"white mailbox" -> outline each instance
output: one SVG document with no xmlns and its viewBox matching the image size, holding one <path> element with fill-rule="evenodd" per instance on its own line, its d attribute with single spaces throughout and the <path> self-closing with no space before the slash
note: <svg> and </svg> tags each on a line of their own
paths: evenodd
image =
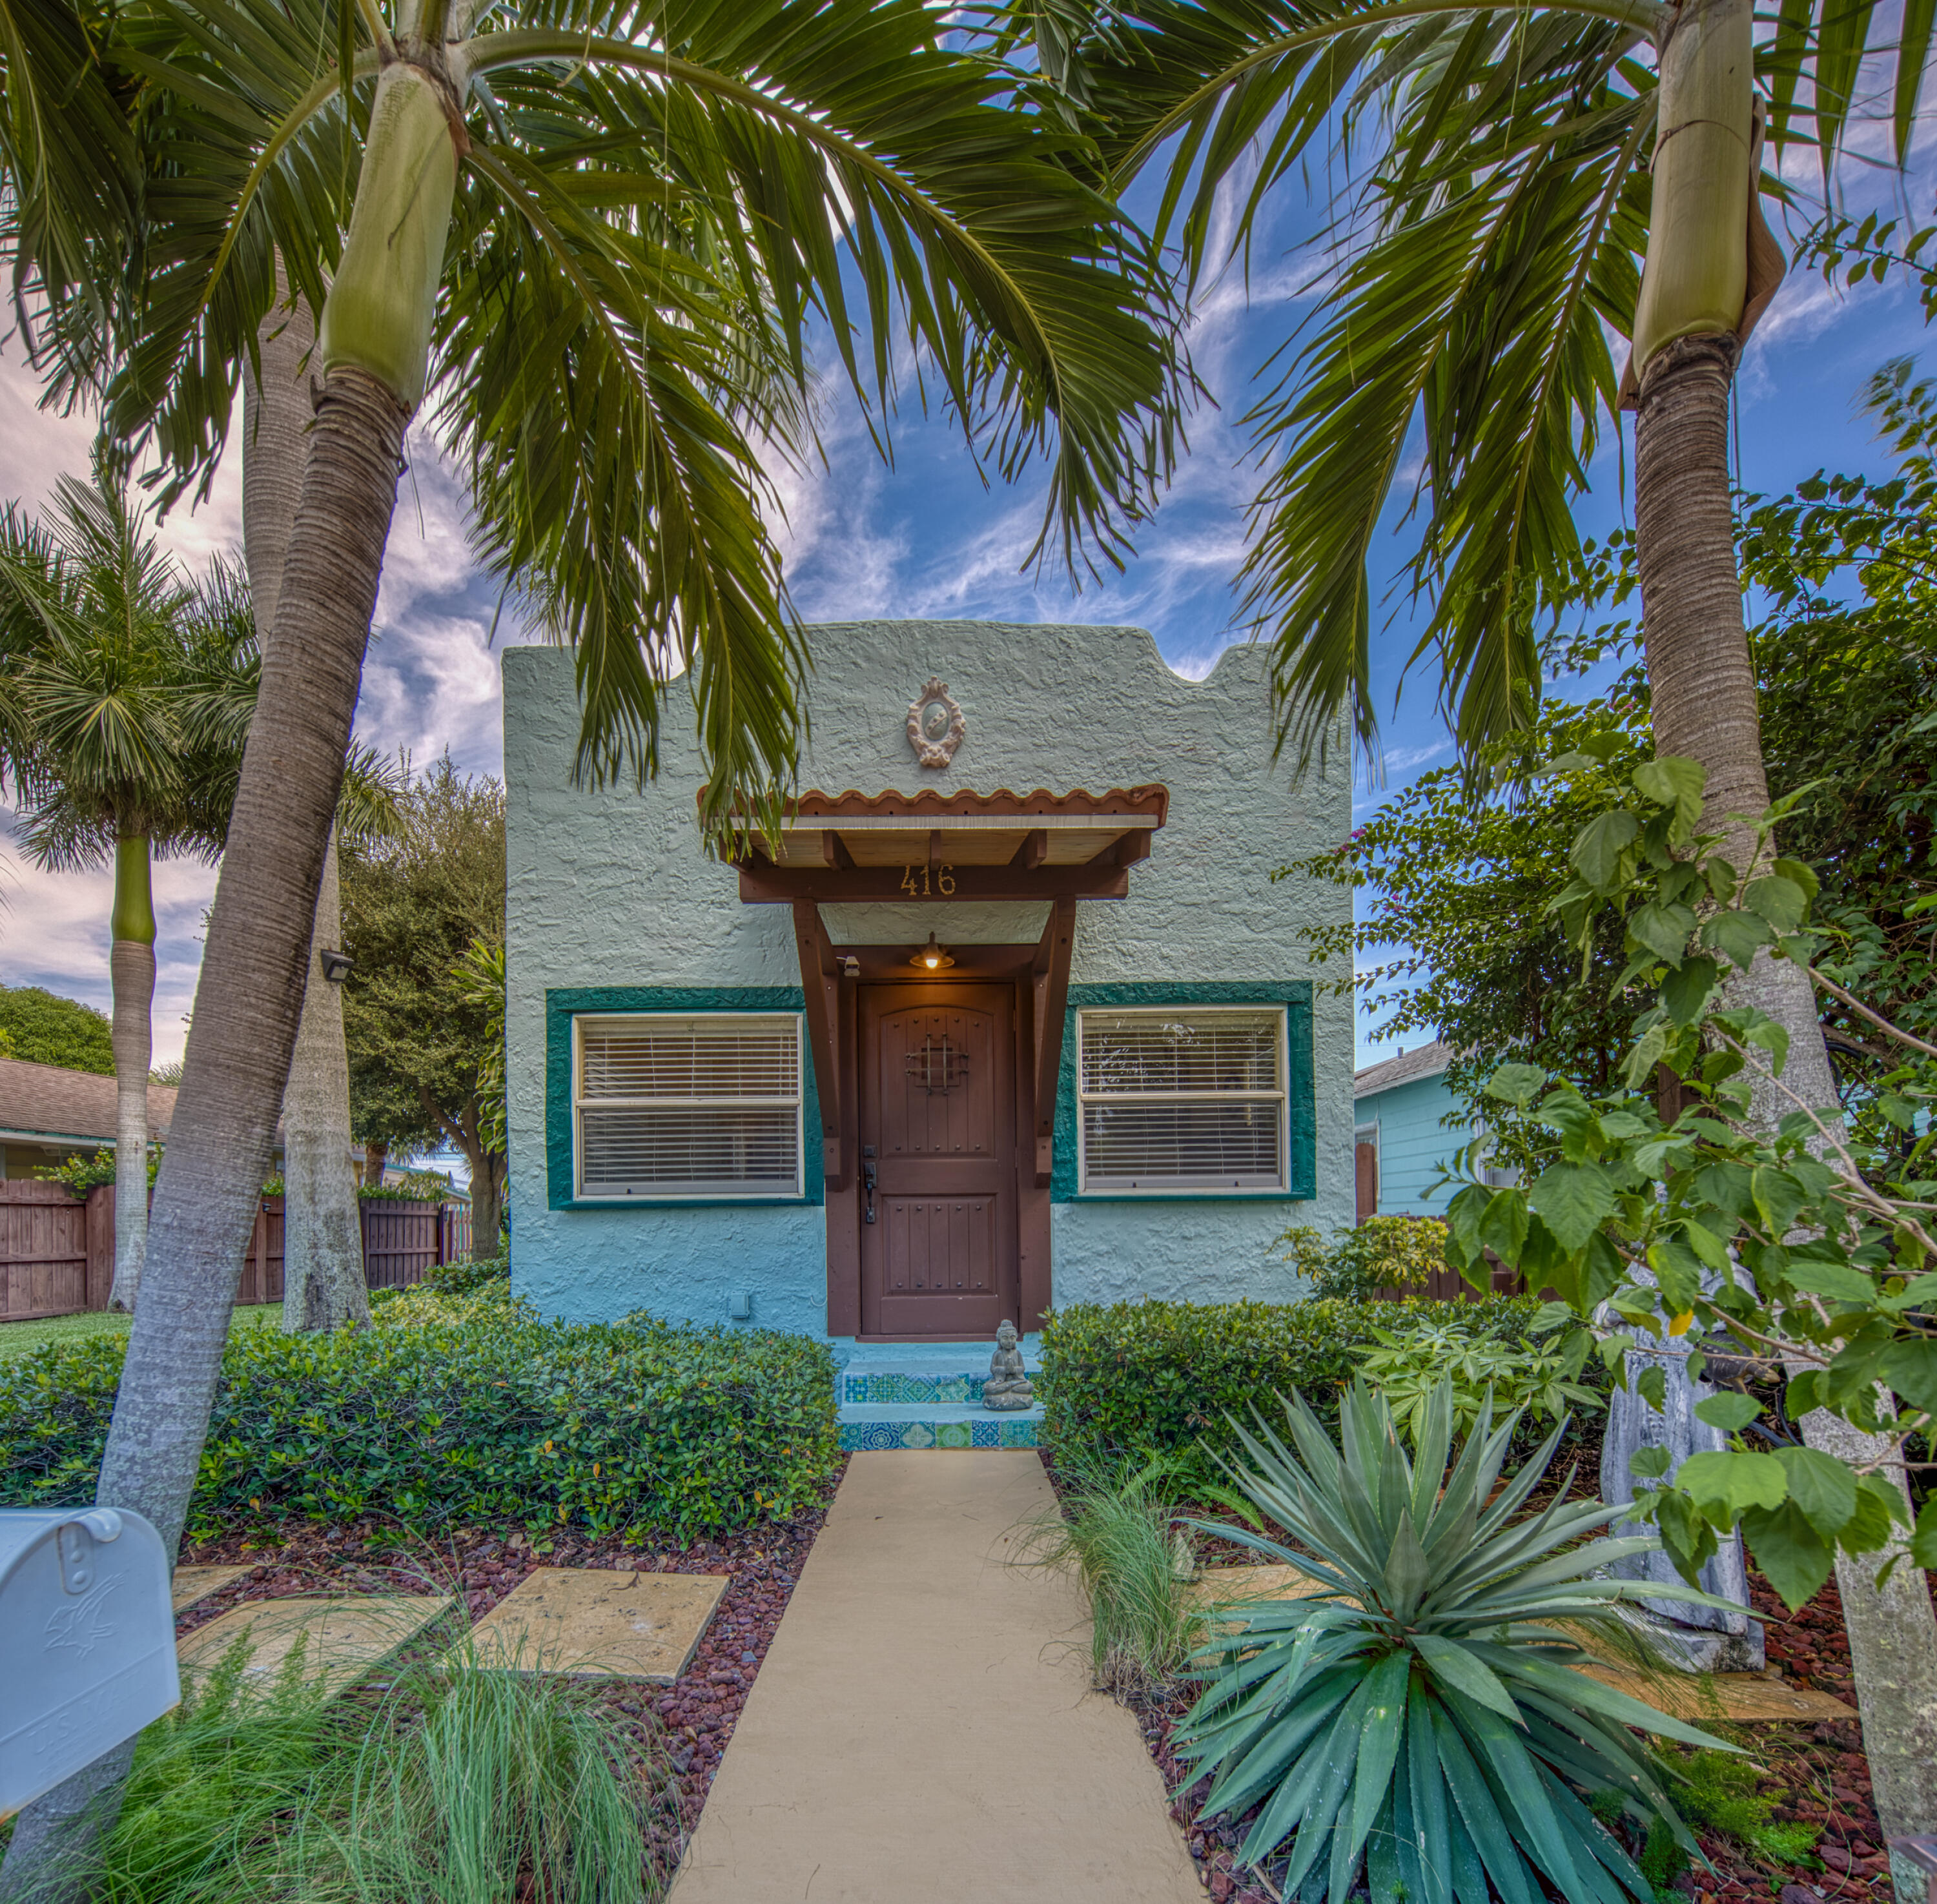
<svg viewBox="0 0 1937 1904">
<path fill-rule="evenodd" d="M 168 1562 L 156 1531 L 134 1511 L 101 1508 L 0 1511 L 0 1818 L 21 1808 L 168 1710 L 180 1698 Z"/>
</svg>

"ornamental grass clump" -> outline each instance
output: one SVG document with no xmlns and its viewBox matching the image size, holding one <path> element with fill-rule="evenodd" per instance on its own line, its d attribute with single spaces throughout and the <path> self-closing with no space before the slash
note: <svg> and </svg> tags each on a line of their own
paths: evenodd
<svg viewBox="0 0 1937 1904">
<path fill-rule="evenodd" d="M 1075 1573 L 1084 1588 L 1092 1610 L 1093 1679 L 1098 1687 L 1123 1696 L 1175 1681 L 1204 1637 L 1204 1615 L 1190 1587 L 1193 1556 L 1172 1496 L 1178 1463 L 1154 1456 L 1140 1463 L 1060 1464 L 1064 1493 L 1060 1508 L 1032 1530 L 1026 1552 L 1032 1562 Z"/>
<path fill-rule="evenodd" d="M 1587 1539 L 1626 1510 L 1558 1495 L 1544 1510 L 1520 1515 L 1552 1459 L 1565 1425 L 1495 1494 L 1518 1415 L 1495 1426 L 1485 1409 L 1447 1472 L 1454 1413 L 1448 1384 L 1433 1396 L 1411 1460 L 1385 1400 L 1361 1381 L 1342 1398 L 1338 1445 L 1299 1395 L 1284 1405 L 1295 1454 L 1259 1414 L 1255 1435 L 1234 1423 L 1247 1460 L 1225 1463 L 1239 1490 L 1289 1537 L 1287 1543 L 1221 1524 L 1214 1530 L 1317 1581 L 1311 1595 L 1225 1608 L 1200 1660 L 1208 1682 L 1179 1732 L 1187 1760 L 1214 1774 L 1206 1812 L 1259 1811 L 1239 1855 L 1256 1866 L 1292 1840 L 1281 1890 L 1344 1904 L 1363 1865 L 1373 1896 L 1427 1904 L 1538 1904 L 1551 1892 L 1582 1904 L 1653 1903 L 1653 1888 L 1617 1834 L 1667 1833 L 1693 1859 L 1701 1856 L 1642 1741 L 1629 1728 L 1720 1751 L 1734 1748 L 1584 1675 L 1584 1639 L 1626 1602 L 1662 1597 L 1726 1605 L 1696 1589 L 1605 1577 L 1611 1563 L 1657 1547 L 1654 1537 Z"/>
</svg>

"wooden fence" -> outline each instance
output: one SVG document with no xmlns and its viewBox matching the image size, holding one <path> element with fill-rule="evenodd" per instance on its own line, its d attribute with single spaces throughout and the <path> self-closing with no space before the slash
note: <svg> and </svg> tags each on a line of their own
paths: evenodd
<svg viewBox="0 0 1937 1904">
<path fill-rule="evenodd" d="M 105 1308 L 111 1287 L 114 1258 L 114 1186 L 102 1184 L 80 1197 L 59 1183 L 17 1179 L 0 1181 L 0 1321 L 32 1320 Z M 432 1266 L 469 1255 L 471 1240 L 470 1209 L 462 1205 L 371 1199 L 360 1202 L 366 1281 L 371 1288 L 399 1288 L 415 1283 Z M 238 1280 L 238 1304 L 280 1302 L 283 1299 L 285 1239 L 284 1198 L 262 1197 Z"/>
</svg>

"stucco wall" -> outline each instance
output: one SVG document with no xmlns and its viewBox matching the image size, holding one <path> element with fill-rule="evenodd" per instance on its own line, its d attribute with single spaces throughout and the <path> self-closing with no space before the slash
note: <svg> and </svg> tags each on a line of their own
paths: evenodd
<svg viewBox="0 0 1937 1904">
<path fill-rule="evenodd" d="M 1376 1121 L 1379 1127 L 1380 1214 L 1441 1214 L 1450 1203 L 1451 1190 L 1431 1188 L 1441 1175 L 1441 1166 L 1451 1160 L 1469 1137 L 1465 1128 L 1447 1128 L 1439 1120 L 1455 1104 L 1441 1076 L 1416 1079 L 1356 1101 L 1359 1124 Z"/>
<path fill-rule="evenodd" d="M 1162 781 L 1172 791 L 1169 820 L 1148 860 L 1130 870 L 1129 901 L 1079 904 L 1072 981 L 1294 981 L 1314 975 L 1293 938 L 1296 927 L 1343 917 L 1350 896 L 1333 885 L 1268 878 L 1272 869 L 1337 841 L 1350 826 L 1349 785 L 1342 766 L 1296 784 L 1286 763 L 1274 765 L 1263 653 L 1235 647 L 1202 684 L 1175 676 L 1146 632 L 1135 628 L 902 622 L 828 625 L 811 630 L 814 741 L 801 784 L 824 790 L 1090 789 Z M 723 1320 L 735 1290 L 752 1293 L 756 1323 L 820 1332 L 825 1324 L 824 1214 L 819 1206 L 556 1211 L 547 1207 L 545 1135 L 545 993 L 558 987 L 798 986 L 788 909 L 741 905 L 733 873 L 703 856 L 693 820 L 699 759 L 681 688 L 669 693 L 660 779 L 646 793 L 574 789 L 570 776 L 579 720 L 570 656 L 549 647 L 517 647 L 504 654 L 508 867 L 508 1079 L 515 1279 L 547 1314 L 590 1317 L 638 1308 L 705 1321 Z M 1351 1004 L 1315 987 L 1313 1008 L 1317 1196 L 1309 1202 L 1059 1202 L 1053 1209 L 1053 1289 L 1057 1302 L 1153 1295 L 1288 1296 L 1296 1285 L 1269 1248 L 1288 1223 L 1352 1220 Z M 827 907 L 836 942 L 918 942 L 933 926 L 957 942 L 1024 942 L 1038 936 L 1045 908 L 1038 905 Z M 907 706 L 932 674 L 947 682 L 966 713 L 967 736 L 947 770 L 919 769 L 903 732 Z"/>
</svg>

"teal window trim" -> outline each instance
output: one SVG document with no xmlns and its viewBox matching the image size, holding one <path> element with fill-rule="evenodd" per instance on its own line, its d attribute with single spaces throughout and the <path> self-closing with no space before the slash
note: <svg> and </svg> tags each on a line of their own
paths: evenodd
<svg viewBox="0 0 1937 1904">
<path fill-rule="evenodd" d="M 800 1207 L 823 1205 L 825 1199 L 818 1096 L 810 1044 L 802 1030 L 803 1195 L 797 1197 L 744 1196 L 639 1201 L 576 1198 L 572 1113 L 573 1020 L 579 1015 L 696 1012 L 800 1012 L 805 1009 L 802 991 L 794 987 L 610 987 L 548 989 L 546 994 L 546 1127 L 548 1207 L 556 1211 L 595 1211 L 638 1214 L 654 1211 L 706 1207 Z"/>
<path fill-rule="evenodd" d="M 1316 1195 L 1316 1138 L 1311 981 L 1218 981 L 1072 984 L 1069 990 L 1056 1105 L 1051 1202 L 1189 1202 L 1199 1205 L 1308 1200 Z M 1082 1009 L 1169 1005 L 1221 1005 L 1282 1006 L 1286 1009 L 1287 1092 L 1287 1186 L 1284 1190 L 1251 1192 L 1181 1191 L 1156 1193 L 1079 1190 L 1078 1181 L 1077 1013 Z"/>
</svg>

